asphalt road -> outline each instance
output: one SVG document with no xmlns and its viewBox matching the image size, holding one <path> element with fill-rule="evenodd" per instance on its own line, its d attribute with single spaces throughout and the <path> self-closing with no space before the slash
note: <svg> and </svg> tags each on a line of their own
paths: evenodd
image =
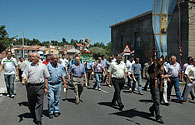
<svg viewBox="0 0 195 125">
<path fill-rule="evenodd" d="M 61 114 L 59 117 L 51 119 L 48 118 L 47 109 L 48 100 L 46 95 L 44 101 L 44 106 L 43 125 L 78 125 L 136 125 L 154 125 L 158 124 L 155 120 L 155 118 L 150 116 L 148 109 L 152 104 L 151 99 L 150 92 L 143 91 L 144 95 L 143 96 L 133 93 L 128 93 L 125 87 L 121 94 L 122 100 L 125 106 L 122 112 L 115 108 L 111 107 L 111 101 L 113 96 L 114 88 L 110 88 L 106 86 L 102 86 L 102 91 L 94 90 L 92 88 L 93 82 L 89 87 L 84 89 L 81 98 L 82 102 L 78 105 L 75 105 L 74 100 L 74 94 L 72 89 L 68 89 L 66 94 L 62 90 L 61 97 L 61 101 L 60 110 Z M 34 124 L 33 120 L 28 109 L 28 106 L 26 94 L 26 88 L 18 82 L 16 84 L 16 95 L 14 99 L 4 96 L 0 97 L 0 124 L 5 125 L 29 125 Z M 166 125 L 182 125 L 186 124 L 193 125 L 195 122 L 195 101 L 190 102 L 182 104 L 172 101 L 169 106 L 160 105 L 161 114 Z M 172 99 L 177 99 L 173 94 Z"/>
</svg>

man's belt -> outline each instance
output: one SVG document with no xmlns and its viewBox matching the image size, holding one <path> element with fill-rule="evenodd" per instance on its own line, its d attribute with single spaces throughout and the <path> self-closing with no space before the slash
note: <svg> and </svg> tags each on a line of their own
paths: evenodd
<svg viewBox="0 0 195 125">
<path fill-rule="evenodd" d="M 30 86 L 39 86 L 45 83 L 29 83 L 25 85 Z"/>
<path fill-rule="evenodd" d="M 112 79 L 114 79 L 121 80 L 125 78 L 118 78 L 112 77 Z"/>
<path fill-rule="evenodd" d="M 56 85 L 61 83 L 62 82 L 51 83 L 53 82 L 49 83 L 48 81 L 48 84 L 52 85 Z"/>
<path fill-rule="evenodd" d="M 72 76 L 75 78 L 82 78 L 82 76 Z"/>
</svg>

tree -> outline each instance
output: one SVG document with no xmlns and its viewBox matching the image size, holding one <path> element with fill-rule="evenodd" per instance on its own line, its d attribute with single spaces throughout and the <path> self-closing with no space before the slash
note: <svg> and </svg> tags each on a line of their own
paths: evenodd
<svg viewBox="0 0 195 125">
<path fill-rule="evenodd" d="M 4 51 L 10 44 L 9 37 L 8 39 L 8 34 L 5 28 L 7 26 L 3 25 L 1 26 L 0 27 L 0 52 Z"/>
<path fill-rule="evenodd" d="M 53 46 L 56 46 L 60 43 L 58 41 L 54 40 L 52 40 L 51 43 Z"/>
</svg>

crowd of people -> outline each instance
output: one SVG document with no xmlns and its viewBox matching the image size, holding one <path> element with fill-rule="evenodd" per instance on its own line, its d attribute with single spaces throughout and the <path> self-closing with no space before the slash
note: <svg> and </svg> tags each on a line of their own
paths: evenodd
<svg viewBox="0 0 195 125">
<path fill-rule="evenodd" d="M 128 79 L 127 85 L 129 89 L 129 92 L 143 95 L 142 88 L 142 78 L 146 79 L 146 82 L 143 88 L 144 91 L 150 90 L 152 98 L 153 104 L 149 109 L 151 115 L 156 117 L 156 121 L 160 123 L 164 123 L 160 114 L 160 104 L 169 105 L 172 88 L 174 86 L 178 104 L 179 103 L 187 102 L 189 93 L 190 93 L 192 99 L 195 99 L 192 88 L 195 88 L 195 58 L 188 57 L 188 62 L 184 64 L 182 70 L 180 64 L 176 60 L 176 56 L 172 56 L 168 59 L 165 60 L 163 56 L 158 59 L 154 57 L 148 60 L 148 62 L 144 64 L 143 69 L 139 58 L 129 57 L 131 58 L 125 61 L 121 54 L 116 57 L 112 54 L 107 61 L 104 56 L 99 56 L 95 62 L 89 61 L 83 62 L 78 53 L 73 59 L 69 56 L 63 54 L 61 58 L 57 55 L 47 55 L 45 60 L 42 59 L 38 53 L 29 53 L 27 59 L 19 58 L 19 62 L 12 56 L 12 52 L 8 51 L 7 53 L 7 57 L 2 59 L 1 64 L 0 71 L 4 70 L 4 75 L 7 91 L 7 96 L 13 98 L 14 98 L 14 85 L 15 77 L 19 77 L 20 82 L 26 86 L 27 95 L 30 111 L 34 119 L 37 124 L 42 124 L 43 100 L 45 94 L 47 94 L 48 102 L 48 110 L 49 118 L 51 119 L 60 115 L 60 97 L 62 86 L 66 92 L 67 84 L 74 89 L 75 101 L 76 106 L 80 103 L 80 98 L 83 91 L 83 87 L 92 84 L 91 80 L 95 77 L 95 83 L 92 88 L 101 92 L 101 83 L 103 83 L 110 87 L 114 87 L 115 91 L 111 102 L 112 106 L 118 106 L 121 111 L 123 110 L 124 106 L 120 94 L 125 84 L 126 78 Z M 179 75 L 182 71 L 183 80 L 186 84 L 182 95 L 179 86 Z"/>
</svg>

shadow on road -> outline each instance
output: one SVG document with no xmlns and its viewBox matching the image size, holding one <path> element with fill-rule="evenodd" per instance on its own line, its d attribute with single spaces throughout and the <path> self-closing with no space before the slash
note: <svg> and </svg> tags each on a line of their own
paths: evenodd
<svg viewBox="0 0 195 125">
<path fill-rule="evenodd" d="M 115 109 L 120 109 L 118 107 L 114 106 L 113 106 L 111 102 L 100 102 L 97 104 L 101 105 L 111 107 Z"/>
<path fill-rule="evenodd" d="M 152 100 L 142 99 L 140 100 L 139 101 L 139 102 L 148 103 L 153 103 L 153 101 Z"/>
<path fill-rule="evenodd" d="M 33 117 L 31 113 L 25 113 L 18 115 L 19 119 L 18 123 L 19 122 L 22 122 L 24 118 L 32 118 L 33 120 Z"/>
<path fill-rule="evenodd" d="M 149 117 L 151 117 L 150 113 L 145 112 L 136 110 L 136 108 L 132 108 L 134 109 L 131 109 L 124 111 L 113 113 L 109 114 L 112 115 L 114 115 L 121 116 L 129 118 L 133 118 L 137 116 L 140 117 L 150 120 L 154 121 L 156 120 Z M 137 124 L 139 124 L 138 122 Z"/>
<path fill-rule="evenodd" d="M 62 99 L 62 101 L 66 101 L 67 99 L 68 102 L 75 103 L 75 98 L 66 98 Z"/>
<path fill-rule="evenodd" d="M 21 106 L 28 106 L 28 102 L 19 102 L 18 105 Z"/>
</svg>

